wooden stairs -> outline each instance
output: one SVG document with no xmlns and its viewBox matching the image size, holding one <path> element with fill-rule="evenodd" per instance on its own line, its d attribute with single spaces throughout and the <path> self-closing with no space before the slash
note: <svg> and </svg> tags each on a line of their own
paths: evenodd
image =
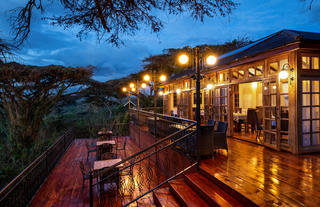
<svg viewBox="0 0 320 207">
<path fill-rule="evenodd" d="M 179 206 L 188 207 L 209 207 L 213 206 L 230 207 L 254 207 L 258 206 L 253 202 L 215 177 L 212 171 L 208 172 L 205 167 L 200 164 L 200 166 L 184 174 L 184 175 L 169 182 L 167 186 L 159 188 L 153 192 L 153 200 L 154 206 L 161 207 L 175 207 Z M 138 206 L 144 206 L 143 204 Z"/>
</svg>

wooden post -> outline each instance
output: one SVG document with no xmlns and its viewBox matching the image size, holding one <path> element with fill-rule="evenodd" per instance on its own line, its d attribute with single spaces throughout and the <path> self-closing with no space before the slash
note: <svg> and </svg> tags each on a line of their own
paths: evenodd
<svg viewBox="0 0 320 207">
<path fill-rule="evenodd" d="M 93 182 L 92 178 L 93 180 L 92 176 L 92 172 L 90 169 L 89 176 L 89 186 L 90 190 L 89 188 L 90 198 L 90 207 L 93 207 L 93 191 L 92 186 Z"/>
</svg>

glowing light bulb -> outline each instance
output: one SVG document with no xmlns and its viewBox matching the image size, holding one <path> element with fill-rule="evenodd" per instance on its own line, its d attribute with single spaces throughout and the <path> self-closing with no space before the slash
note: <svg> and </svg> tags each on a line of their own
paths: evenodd
<svg viewBox="0 0 320 207">
<path fill-rule="evenodd" d="M 209 65 L 213 65 L 217 62 L 217 58 L 215 56 L 211 55 L 212 56 L 208 56 L 206 62 L 207 60 L 207 64 Z"/>
<path fill-rule="evenodd" d="M 210 90 L 214 87 L 213 86 L 212 84 L 208 84 L 207 87 L 208 90 Z"/>
<path fill-rule="evenodd" d="M 183 54 L 179 56 L 179 61 L 181 64 L 185 64 L 189 61 L 189 57 L 187 55 Z"/>
<path fill-rule="evenodd" d="M 279 73 L 279 78 L 282 79 L 287 79 L 289 75 L 287 71 L 283 70 Z"/>
<path fill-rule="evenodd" d="M 145 81 L 150 81 L 151 77 L 148 75 L 146 75 L 143 77 Z"/>
<path fill-rule="evenodd" d="M 147 84 L 146 83 L 142 83 L 141 86 L 142 88 L 146 88 L 147 86 Z"/>
<path fill-rule="evenodd" d="M 178 94 L 182 93 L 181 92 L 181 89 L 177 89 L 176 92 Z"/>
<path fill-rule="evenodd" d="M 166 76 L 165 75 L 161 75 L 160 77 L 160 81 L 164 82 L 165 80 L 166 82 Z"/>
</svg>

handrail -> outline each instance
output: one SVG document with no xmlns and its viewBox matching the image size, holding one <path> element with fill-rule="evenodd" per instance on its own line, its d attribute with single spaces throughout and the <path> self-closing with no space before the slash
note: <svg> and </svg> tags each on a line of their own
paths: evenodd
<svg viewBox="0 0 320 207">
<path fill-rule="evenodd" d="M 187 137 L 196 132 L 194 131 L 181 137 L 167 145 L 151 153 L 139 160 L 119 170 L 119 172 L 120 172 L 144 160 L 161 151 L 177 143 Z M 114 175 L 114 173 L 107 176 L 107 177 L 99 181 L 92 185 L 96 185 L 106 180 Z M 112 170 L 113 169 L 112 166 L 111 167 L 106 168 L 105 171 L 101 171 L 99 172 L 104 173 Z M 123 162 L 119 162 L 114 165 L 113 166 L 117 166 L 121 164 L 119 163 L 123 164 Z"/>
<path fill-rule="evenodd" d="M 114 169 L 118 166 L 124 163 L 141 154 L 158 145 L 168 140 L 174 136 L 182 132 L 182 131 L 186 131 L 186 130 L 191 128 L 195 126 L 196 126 L 196 124 L 192 124 L 184 129 L 182 129 L 178 131 L 173 133 L 174 134 L 169 135 L 166 137 L 159 140 L 153 144 L 136 153 L 113 165 L 105 169 L 106 170 L 101 172 L 104 172 L 102 173 L 110 171 Z"/>
<path fill-rule="evenodd" d="M 169 119 L 175 119 L 183 121 L 192 123 L 196 123 L 196 121 L 192 120 L 185 119 L 180 117 L 175 117 L 167 115 L 155 113 L 142 110 L 131 109 L 131 110 L 139 112 L 139 113 L 142 112 L 150 115 L 154 115 L 155 114 L 156 116 L 160 116 L 165 117 Z"/>
<path fill-rule="evenodd" d="M 123 206 L 126 207 L 133 203 L 137 201 L 141 198 L 157 189 L 158 188 L 162 186 L 172 180 L 181 175 L 190 169 L 198 164 L 198 162 L 196 162 L 194 163 L 188 167 L 184 169 L 178 173 L 173 176 L 172 176 L 159 184 L 146 192 L 136 198 L 132 200 L 128 203 Z"/>
<path fill-rule="evenodd" d="M 74 138 L 72 135 L 73 128 L 71 128 L 62 135 L 44 152 L 39 156 L 20 173 L 8 184 L 0 191 L 0 206 L 9 206 L 5 204 L 11 203 L 10 204 L 14 203 L 13 206 L 25 206 L 30 200 L 36 191 L 39 186 L 47 176 L 50 172 L 54 165 L 59 159 L 59 154 L 63 153 L 70 145 Z M 20 186 L 26 183 L 23 182 L 27 182 L 34 188 L 27 188 L 30 191 L 26 192 L 20 192 L 18 193 L 14 192 L 25 188 Z M 28 177 L 37 172 L 42 173 L 39 178 L 37 175 L 36 181 L 32 183 L 29 183 Z M 53 162 L 48 164 L 48 159 L 53 159 Z M 20 200 L 14 196 L 18 196 L 24 197 Z M 49 157 L 52 153 L 55 154 L 53 158 Z M 38 166 L 40 166 L 39 171 L 35 172 Z M 62 146 L 59 149 L 59 145 L 64 145 Z M 56 150 L 59 150 L 57 154 Z M 70 135 L 71 137 L 66 137 Z M 15 195 L 10 195 L 12 193 Z"/>
</svg>

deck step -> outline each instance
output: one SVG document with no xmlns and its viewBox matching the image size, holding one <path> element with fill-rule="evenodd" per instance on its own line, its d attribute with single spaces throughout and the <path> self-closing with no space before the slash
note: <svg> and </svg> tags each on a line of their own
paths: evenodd
<svg viewBox="0 0 320 207">
<path fill-rule="evenodd" d="M 180 205 L 171 192 L 170 193 L 169 187 L 165 187 L 154 191 L 153 195 L 154 201 L 157 207 L 179 207 Z"/>
<path fill-rule="evenodd" d="M 170 190 L 174 195 L 177 200 L 179 201 L 180 205 L 184 206 L 185 207 L 198 207 L 196 206 L 203 207 L 209 207 L 210 205 L 206 202 L 185 182 L 183 178 L 179 178 L 181 179 L 175 179 L 169 182 Z"/>
<path fill-rule="evenodd" d="M 240 202 L 235 199 L 221 188 L 205 177 L 199 173 L 197 172 L 191 172 L 193 173 L 188 173 L 185 175 L 186 181 L 191 187 L 194 191 L 195 191 L 211 206 L 232 207 L 237 206 L 241 207 L 241 206 L 245 207 Z"/>
<path fill-rule="evenodd" d="M 215 176 L 214 169 L 210 168 L 203 164 L 200 164 L 199 169 L 199 173 L 201 174 L 208 179 L 214 184 L 218 186 L 225 191 L 225 192 L 238 201 L 244 206 L 251 207 L 256 207 L 260 206 L 258 205 L 254 202 L 243 195 L 216 177 Z"/>
</svg>

